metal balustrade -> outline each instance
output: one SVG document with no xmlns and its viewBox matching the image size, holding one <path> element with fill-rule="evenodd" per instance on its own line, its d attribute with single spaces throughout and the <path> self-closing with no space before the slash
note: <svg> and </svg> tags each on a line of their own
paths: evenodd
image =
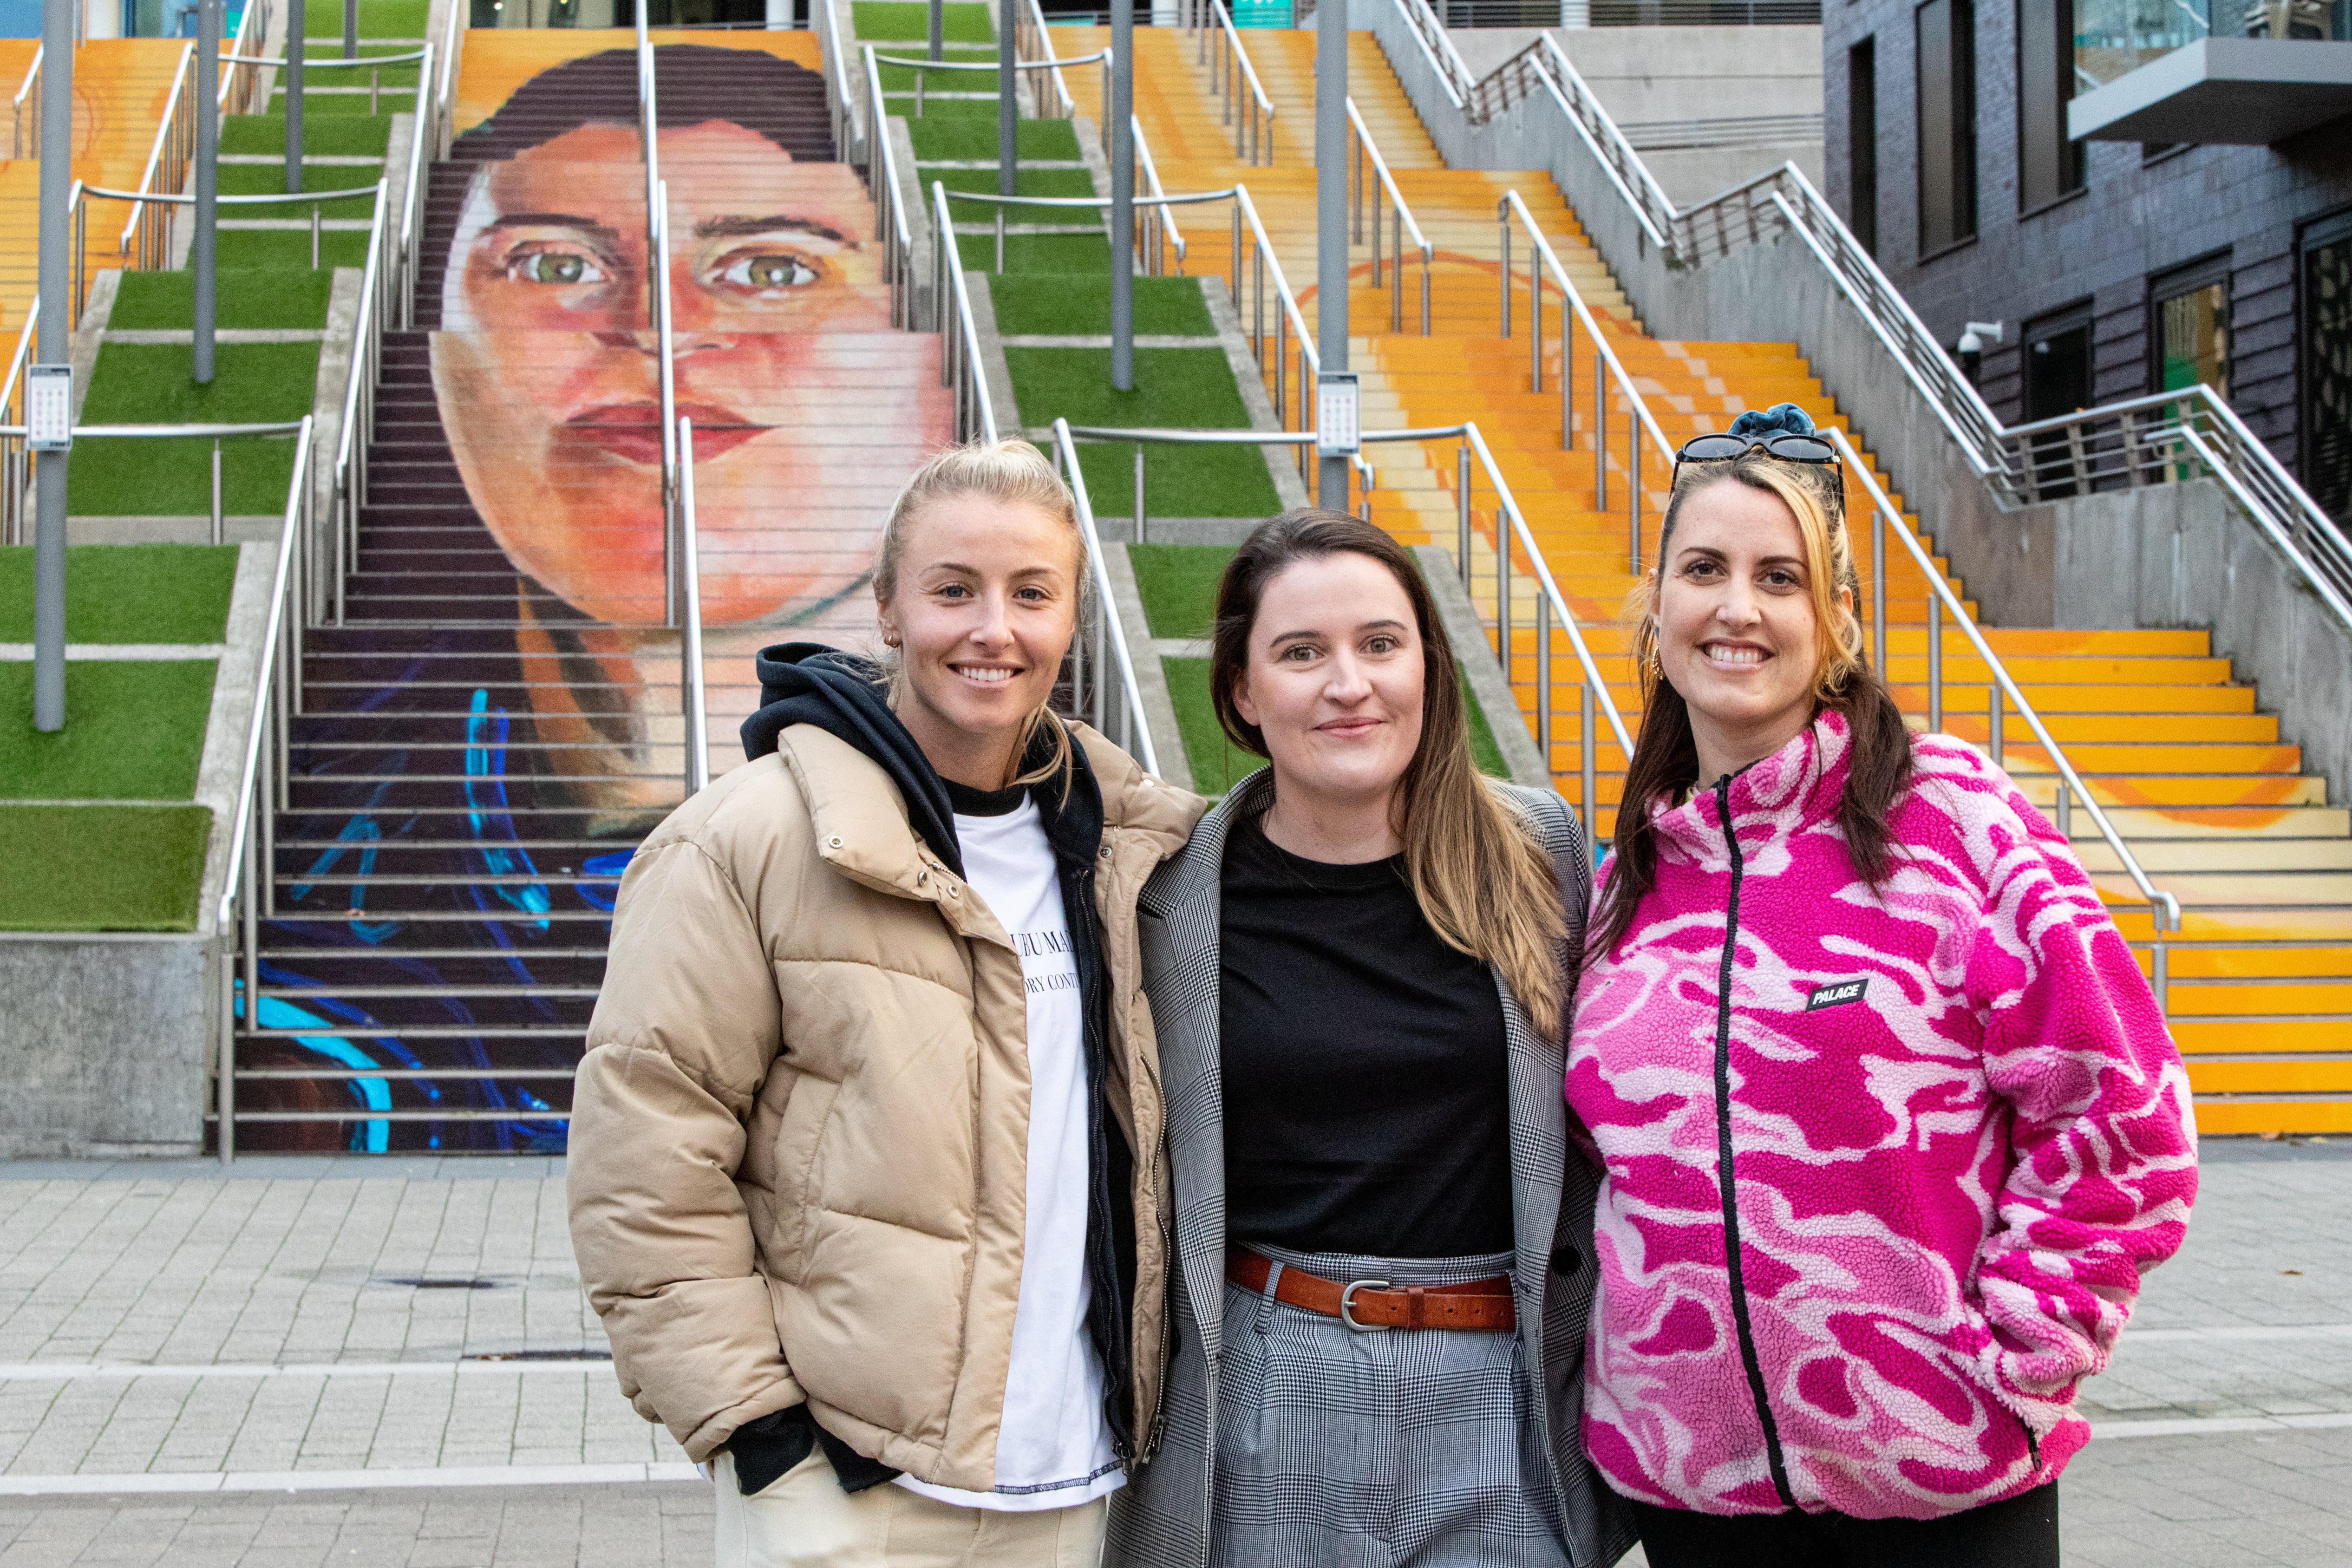
<svg viewBox="0 0 2352 1568">
<path fill-rule="evenodd" d="M 1160 775 L 1161 768 L 1144 709 L 1128 637 L 1115 595 L 1087 482 L 1067 420 L 1057 418 L 1053 425 L 1053 458 L 1072 494 L 1087 552 L 1088 575 L 1080 624 L 1066 658 L 1066 683 L 1070 693 L 1068 715 L 1088 722 L 1134 757 L 1150 774 Z"/>
<path fill-rule="evenodd" d="M 1420 259 L 1419 292 L 1421 335 L 1432 334 L 1430 269 L 1434 249 L 1421 229 L 1350 95 L 1344 103 L 1350 132 L 1351 237 L 1355 244 L 1364 243 L 1366 207 L 1370 205 L 1370 243 L 1373 288 L 1382 286 L 1382 202 L 1385 198 L 1390 229 L 1389 251 L 1391 300 L 1391 331 L 1402 331 L 1404 244 L 1409 235 Z M 1374 179 L 1368 183 L 1365 175 L 1368 163 Z"/>
<path fill-rule="evenodd" d="M 676 622 L 680 630 L 680 690 L 685 754 L 683 782 L 688 798 L 709 784 L 708 702 L 703 663 L 703 635 L 699 584 L 699 556 L 694 474 L 694 449 L 691 420 L 682 416 L 677 419 L 677 446 L 680 458 L 677 492 L 671 526 L 676 530 L 679 604 Z"/>
<path fill-rule="evenodd" d="M 1250 165 L 1273 163 L 1272 141 L 1276 109 L 1256 74 L 1223 0 L 1182 0 L 1181 26 L 1196 39 L 1196 62 L 1212 70 L 1213 93 L 1222 105 L 1222 123 L 1232 128 L 1238 159 Z"/>
</svg>

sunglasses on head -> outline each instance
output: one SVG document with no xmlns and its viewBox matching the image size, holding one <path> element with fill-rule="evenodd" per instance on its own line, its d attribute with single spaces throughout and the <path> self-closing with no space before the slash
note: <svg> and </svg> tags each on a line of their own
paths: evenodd
<svg viewBox="0 0 2352 1568">
<path fill-rule="evenodd" d="M 1759 447 L 1773 458 L 1800 463 L 1833 464 L 1838 461 L 1836 450 L 1829 442 L 1816 436 L 1785 433 L 1769 437 L 1750 437 L 1714 433 L 1697 436 L 1683 445 L 1675 454 L 1675 472 L 1685 461 L 1716 461 L 1736 459 Z"/>
</svg>

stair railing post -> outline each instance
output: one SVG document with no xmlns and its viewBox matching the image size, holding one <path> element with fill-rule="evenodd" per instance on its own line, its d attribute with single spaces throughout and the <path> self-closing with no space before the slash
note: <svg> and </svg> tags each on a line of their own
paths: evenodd
<svg viewBox="0 0 2352 1568">
<path fill-rule="evenodd" d="M 2058 778 L 2054 814 L 2055 825 L 2061 836 L 2071 840 L 2071 805 L 2072 791 L 2063 773 Z"/>
<path fill-rule="evenodd" d="M 1135 445 L 1133 470 L 1134 518 L 1134 543 L 1148 543 L 1148 519 L 1146 497 L 1146 443 L 1139 440 Z"/>
<path fill-rule="evenodd" d="M 1643 487 L 1639 472 L 1642 458 L 1642 430 L 1638 405 L 1632 401 L 1629 386 L 1628 414 L 1629 454 L 1629 553 L 1630 570 L 1637 578 L 1642 571 L 1642 527 Z"/>
<path fill-rule="evenodd" d="M 1595 386 L 1595 410 L 1592 421 L 1595 437 L 1594 510 L 1604 512 L 1607 509 L 1607 370 L 1606 358 L 1597 342 L 1593 361 L 1593 376 Z"/>
<path fill-rule="evenodd" d="M 2004 766 L 2004 700 L 1998 680 L 1989 684 L 1989 742 L 1990 754 L 1996 766 Z"/>
<path fill-rule="evenodd" d="M 1499 496 L 1494 513 L 1495 520 L 1496 555 L 1496 595 L 1497 658 L 1507 686 L 1513 684 L 1511 584 L 1510 580 L 1508 518 Z"/>
<path fill-rule="evenodd" d="M 1507 206 L 1501 208 L 1498 221 L 1500 266 L 1498 275 L 1500 303 L 1500 335 L 1507 340 L 1512 334 L 1510 287 L 1511 265 L 1511 238 Z"/>
<path fill-rule="evenodd" d="M 222 451 L 220 439 L 216 437 L 213 440 L 210 457 L 210 542 L 214 546 L 225 543 L 225 528 L 222 489 Z"/>
<path fill-rule="evenodd" d="M 1538 395 L 1542 393 L 1543 305 L 1541 287 L 1542 275 L 1539 254 L 1531 244 L 1530 250 L 1529 307 L 1530 332 L 1530 391 Z"/>
<path fill-rule="evenodd" d="M 1942 731 L 1942 643 L 1941 626 L 1942 607 L 1940 596 L 1931 583 L 1927 605 L 1928 700 L 1928 731 L 1932 733 Z"/>
<path fill-rule="evenodd" d="M 217 1159 L 225 1168 L 233 1164 L 235 1156 L 234 1125 L 235 1103 L 236 980 L 237 961 L 236 945 L 232 931 L 224 931 L 219 934 L 220 998 L 215 1088 Z"/>
<path fill-rule="evenodd" d="M 1553 773 L 1552 653 L 1551 606 L 1549 595 L 1541 592 L 1539 584 L 1537 598 L 1536 626 L 1537 742 L 1547 782 Z"/>
<path fill-rule="evenodd" d="M 1588 847 L 1595 847 L 1599 843 L 1597 822 L 1595 711 L 1594 691 L 1589 675 L 1580 675 L 1580 769 L 1581 801 Z"/>
<path fill-rule="evenodd" d="M 1873 509 L 1873 651 L 1874 668 L 1884 679 L 1886 666 L 1886 533 L 1884 510 Z"/>
<path fill-rule="evenodd" d="M 1457 575 L 1465 590 L 1470 584 L 1473 522 L 1472 512 L 1470 448 L 1466 437 L 1458 439 L 1456 483 L 1458 533 L 1457 542 Z"/>
<path fill-rule="evenodd" d="M 1559 357 L 1561 368 L 1560 385 L 1561 446 L 1564 453 L 1572 449 L 1573 422 L 1573 372 L 1574 311 L 1564 301 L 1560 316 Z"/>
</svg>

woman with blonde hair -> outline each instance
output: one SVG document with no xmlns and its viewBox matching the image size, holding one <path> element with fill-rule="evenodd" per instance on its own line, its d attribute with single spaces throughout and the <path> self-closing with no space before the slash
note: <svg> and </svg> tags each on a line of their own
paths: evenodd
<svg viewBox="0 0 2352 1568">
<path fill-rule="evenodd" d="M 1174 1347 L 1160 1453 L 1112 1502 L 1114 1562 L 1248 1568 L 1586 1568 L 1612 1563 L 1632 1537 L 1576 1444 L 1576 1398 L 1590 1263 L 1593 1173 L 1570 1152 L 1560 1100 L 1561 1024 L 1591 868 L 1584 837 L 1557 794 L 1484 780 L 1472 762 L 1458 668 L 1419 571 L 1387 532 L 1340 513 L 1306 510 L 1262 524 L 1234 555 L 1218 590 L 1211 681 L 1219 719 L 1234 743 L 1271 761 L 1218 805 L 1142 895 L 1144 980 L 1158 1026 L 1175 1196 Z"/>
<path fill-rule="evenodd" d="M 2071 847 L 1995 763 L 1948 735 L 1915 735 L 1864 651 L 1836 452 L 1790 404 L 1684 447 L 1654 573 L 1636 596 L 1644 710 L 1575 1004 L 1566 1098 L 1603 1162 L 1582 1439 L 1607 1486 L 1633 1501 L 1652 1568 L 1911 1565 L 2056 1568 L 2058 1476 L 2090 1431 L 2073 1405 L 2081 1380 L 2104 1367 L 2147 1270 L 2179 1248 L 2196 1186 L 2194 1131 L 2184 1069 L 2134 958 Z"/>
<path fill-rule="evenodd" d="M 1069 493 L 1034 447 L 1011 440 L 944 451 L 910 479 L 884 529 L 873 584 L 889 668 L 813 644 L 780 645 L 760 656 L 764 704 L 742 728 L 748 761 L 686 804 L 642 845 L 622 881 L 606 976 L 578 1076 L 569 1169 L 572 1228 L 584 1285 L 608 1331 L 623 1391 L 716 1474 L 719 1562 L 730 1565 L 1094 1564 L 1106 1509 L 1151 1432 L 1159 1395 L 1167 1219 L 1154 1037 L 1139 994 L 1135 898 L 1149 874 L 1181 847 L 1202 805 L 1047 706 L 1080 616 L 1087 562 Z"/>
</svg>

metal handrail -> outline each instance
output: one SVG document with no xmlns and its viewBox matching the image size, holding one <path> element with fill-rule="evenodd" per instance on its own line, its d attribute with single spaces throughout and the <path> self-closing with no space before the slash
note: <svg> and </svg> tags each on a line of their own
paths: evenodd
<svg viewBox="0 0 2352 1568">
<path fill-rule="evenodd" d="M 452 4 L 446 7 L 445 35 L 439 62 L 440 80 L 436 94 L 436 153 L 446 158 L 455 139 L 455 95 L 467 8 Z"/>
<path fill-rule="evenodd" d="M 1410 236 L 1421 256 L 1421 335 L 1432 334 L 1430 268 L 1434 249 L 1419 226 L 1350 95 L 1344 103 L 1351 131 L 1354 154 L 1351 161 L 1353 238 L 1357 244 L 1363 241 L 1365 195 L 1364 163 L 1369 158 L 1380 190 L 1386 192 L 1391 209 L 1391 331 L 1402 331 L 1402 258 L 1405 237 Z M 1381 218 L 1377 199 L 1373 205 L 1371 231 L 1372 286 L 1381 287 L 1382 268 Z"/>
<path fill-rule="evenodd" d="M 2192 448 L 2213 472 L 2216 478 L 2249 512 L 2268 539 L 2293 563 L 2308 585 L 2348 631 L 2352 631 L 2352 603 L 2336 583 L 2315 569 L 2293 532 L 2282 526 L 2269 510 L 2260 504 L 2235 469 L 2212 452 L 2205 434 L 2190 426 L 2182 426 L 2177 438 Z"/>
<path fill-rule="evenodd" d="M 1057 416 L 1052 428 L 1055 459 L 1071 490 L 1086 551 L 1095 602 L 1093 681 L 1090 689 L 1087 681 L 1086 629 L 1083 624 L 1072 639 L 1072 709 L 1083 717 L 1091 689 L 1094 727 L 1130 753 L 1148 773 L 1159 776 L 1160 770 L 1122 618 L 1091 505 L 1091 500 L 1068 422 Z M 1117 668 L 1118 700 L 1116 731 L 1113 727 L 1109 689 L 1101 674 L 1106 668 Z"/>
<path fill-rule="evenodd" d="M 653 241 L 655 259 L 653 284 L 657 296 L 658 412 L 664 426 L 662 485 L 662 500 L 665 510 L 675 503 L 680 475 L 669 261 L 669 223 L 666 179 L 656 189 L 656 214 Z M 684 563 L 673 558 L 669 563 L 672 580 L 667 606 L 673 624 L 683 610 L 677 589 Z"/>
<path fill-rule="evenodd" d="M 1538 549 L 1517 500 L 1475 422 L 1450 426 L 1360 432 L 1365 444 L 1457 440 L 1457 569 L 1465 588 L 1471 586 L 1471 464 L 1474 457 L 1496 496 L 1496 517 L 1508 520 L 1508 531 L 1497 531 L 1496 602 L 1499 609 L 1496 654 L 1507 686 L 1516 684 L 1513 667 L 1515 616 L 1509 564 L 1510 544 L 1515 540 L 1526 554 L 1538 589 L 1535 632 L 1543 653 L 1536 659 L 1537 738 L 1549 776 L 1551 773 L 1552 708 L 1551 637 L 1555 628 L 1566 637 L 1580 671 L 1581 805 L 1589 840 L 1597 844 L 1596 713 L 1606 721 L 1625 757 L 1632 755 L 1632 739 L 1595 658 Z M 1056 433 L 1076 438 L 1180 445 L 1239 445 L 1312 447 L 1315 432 L 1071 426 L 1057 421 Z"/>
<path fill-rule="evenodd" d="M 681 458 L 677 510 L 683 609 L 680 616 L 681 697 L 685 752 L 684 787 L 689 798 L 709 784 L 708 719 L 703 656 L 698 531 L 694 475 L 693 435 L 690 417 L 678 417 L 676 440 Z"/>
<path fill-rule="evenodd" d="M 878 58 L 881 63 L 914 68 L 918 71 L 914 94 L 916 118 L 923 117 L 927 82 L 921 72 L 931 70 L 1000 72 L 1003 62 L 964 62 L 884 56 Z M 1047 71 L 1058 85 L 1061 81 L 1060 73 L 1062 67 L 1099 63 L 1104 65 L 1103 79 L 1106 100 L 1108 89 L 1110 50 L 1107 47 L 1087 56 L 1031 61 L 1016 60 L 1011 68 L 1016 73 Z M 1070 100 L 1066 86 L 1060 87 L 1064 117 L 1074 110 L 1074 100 Z"/>
<path fill-rule="evenodd" d="M 219 194 L 213 198 L 217 204 L 229 205 L 295 203 L 319 203 L 375 195 L 383 182 L 376 184 L 324 191 L 269 194 Z M 146 202 L 163 205 L 183 205 L 194 204 L 198 199 L 194 194 L 129 191 L 85 185 L 82 194 L 87 198 Z"/>
<path fill-rule="evenodd" d="M 424 47 L 396 55 L 319 58 L 313 58 L 306 52 L 302 60 L 303 69 L 337 68 L 362 66 L 380 67 L 424 59 L 429 56 L 431 47 L 429 41 Z M 247 64 L 257 66 L 285 66 L 288 62 L 284 57 L 249 57 L 225 53 L 221 58 L 224 63 Z M 429 76 L 429 69 L 422 74 Z"/>
<path fill-rule="evenodd" d="M 341 627 L 345 621 L 348 567 L 357 567 L 360 513 L 366 498 L 366 444 L 361 437 L 362 426 L 372 425 L 374 388 L 381 359 L 387 182 L 379 181 L 364 262 L 359 310 L 355 316 L 332 483 L 335 543 L 331 575 L 333 624 Z"/>
<path fill-rule="evenodd" d="M 1167 195 L 1154 163 L 1139 117 L 1130 114 L 1130 132 L 1141 194 L 1148 199 L 1162 198 Z M 1153 208 L 1168 247 L 1173 250 L 1180 275 L 1187 254 L 1187 244 L 1171 207 L 1160 205 Z M 1160 245 L 1148 234 L 1142 241 L 1150 274 L 1160 275 L 1163 265 Z"/>
<path fill-rule="evenodd" d="M 1056 59 L 1039 0 L 1027 0 L 1016 16 L 1016 52 L 1024 41 L 1024 35 L 1033 35 L 1035 47 L 1043 61 L 1049 68 L 1049 79 L 1054 88 L 1058 118 L 1068 119 L 1075 114 L 1075 100 L 1058 67 L 1069 63 Z M 1101 133 L 1108 138 L 1108 129 L 1107 122 Z"/>
<path fill-rule="evenodd" d="M 1949 615 L 1987 666 L 2000 692 L 2025 721 L 2060 775 L 2056 818 L 2060 834 L 2069 837 L 2072 799 L 2078 798 L 2143 898 L 2150 904 L 2154 928 L 2152 986 L 2160 1013 L 2168 1010 L 2166 933 L 2181 930 L 2179 903 L 2174 894 L 2156 887 L 1978 626 L 1843 431 L 1831 426 L 1821 432 L 1837 447 L 1847 473 L 1860 480 L 1871 498 L 1878 554 L 1874 561 L 1874 577 L 1885 581 L 1884 541 L 1890 530 L 1920 570 L 1928 585 L 1932 605 Z M 1928 631 L 1931 646 L 1930 706 L 1932 710 L 1941 710 L 1941 616 L 1931 614 Z M 1994 718 L 1994 760 L 2000 763 L 1999 719 Z M 1879 627 L 1882 677 L 1884 627 Z"/>
<path fill-rule="evenodd" d="M 1533 255 L 1543 267 L 1529 267 L 1530 371 L 1534 392 L 1543 391 L 1542 272 L 1548 271 L 1569 308 L 1560 326 L 1560 380 L 1562 449 L 1572 448 L 1575 435 L 1573 323 L 1581 321 L 1595 355 L 1593 411 L 1590 421 L 1595 461 L 1595 510 L 1607 510 L 1608 460 L 1606 380 L 1612 380 L 1627 405 L 1628 569 L 1637 577 L 1641 573 L 1643 495 L 1642 483 L 1643 436 L 1646 430 L 1654 454 L 1669 460 L 1674 449 L 1634 383 L 1518 193 L 1513 188 L 1497 204 L 1501 235 L 1501 335 L 1512 336 L 1510 236 L 1514 219 L 1527 230 Z"/>
<path fill-rule="evenodd" d="M 1215 92 L 1224 105 L 1223 124 L 1234 126 L 1237 156 L 1247 164 L 1273 163 L 1271 142 L 1276 110 L 1255 72 L 1223 0 L 1188 0 L 1189 28 L 1199 37 L 1197 62 L 1211 68 Z M 1234 106 L 1240 98 L 1235 77 L 1249 89 L 1249 100 L 1237 116 Z"/>
<path fill-rule="evenodd" d="M 425 205 L 425 185 L 429 179 L 426 142 L 432 135 L 430 95 L 435 51 L 429 41 L 425 49 L 413 107 L 412 138 L 404 186 L 404 205 L 396 258 L 396 273 L 392 290 L 404 330 L 414 327 L 415 285 L 420 275 L 419 250 Z"/>
<path fill-rule="evenodd" d="M 27 70 L 13 100 L 12 158 L 20 159 L 27 157 L 24 134 L 25 111 L 29 98 L 37 103 L 34 97 L 39 89 L 45 44 L 37 44 Z M 34 114 L 37 123 L 37 106 Z"/>
<path fill-rule="evenodd" d="M 810 0 L 812 25 L 819 36 L 821 58 L 826 84 L 829 117 L 837 157 L 844 163 L 861 164 L 868 161 L 868 149 L 853 144 L 853 132 L 861 140 L 866 129 L 849 100 L 849 61 L 844 56 L 837 21 L 833 9 L 834 0 Z M 639 37 L 644 37 L 643 6 L 639 7 Z"/>
<path fill-rule="evenodd" d="M 252 89 L 261 66 L 278 66 L 283 61 L 244 56 L 243 49 L 266 43 L 271 11 L 265 0 L 250 0 L 240 17 L 239 26 L 216 67 L 215 104 L 224 112 L 243 112 L 249 104 Z M 235 109 L 230 108 L 233 95 L 236 100 Z"/>
<path fill-rule="evenodd" d="M 944 182 L 933 181 L 936 264 L 940 273 L 935 292 L 939 303 L 942 383 L 954 391 L 953 431 L 958 440 L 982 439 L 993 443 L 1000 438 L 976 326 Z"/>
<path fill-rule="evenodd" d="M 247 1029 L 258 1027 L 259 922 L 266 903 L 274 910 L 274 868 L 263 863 L 274 858 L 274 812 L 287 801 L 291 721 L 301 710 L 302 586 L 310 554 L 311 419 L 306 416 L 294 427 L 299 430 L 259 652 L 248 731 L 231 820 L 224 884 L 215 912 L 215 931 L 223 945 L 215 1096 L 218 1156 L 225 1166 L 235 1158 L 236 998 L 241 986 Z"/>
<path fill-rule="evenodd" d="M 1417 6 L 1398 0 L 1398 10 L 1433 75 L 1455 109 L 1464 109 L 1475 82 L 1451 39 L 1450 35 L 1425 5 Z"/>
<path fill-rule="evenodd" d="M 192 73 L 195 47 L 186 44 L 181 51 L 164 107 L 135 192 L 121 194 L 132 202 L 131 212 L 119 237 L 118 255 L 129 255 L 132 237 L 145 214 L 145 203 L 151 197 L 160 198 L 162 193 L 153 189 L 166 162 L 180 163 L 171 145 L 182 114 L 182 105 Z M 167 183 L 177 184 L 179 170 L 173 167 L 166 177 Z"/>
<path fill-rule="evenodd" d="M 877 239 L 884 248 L 886 272 L 891 289 L 894 326 L 918 331 L 924 324 L 917 321 L 913 297 L 913 230 L 905 212 L 895 152 L 884 119 L 884 107 L 874 47 L 863 45 L 869 105 L 867 186 L 874 193 Z"/>
</svg>

